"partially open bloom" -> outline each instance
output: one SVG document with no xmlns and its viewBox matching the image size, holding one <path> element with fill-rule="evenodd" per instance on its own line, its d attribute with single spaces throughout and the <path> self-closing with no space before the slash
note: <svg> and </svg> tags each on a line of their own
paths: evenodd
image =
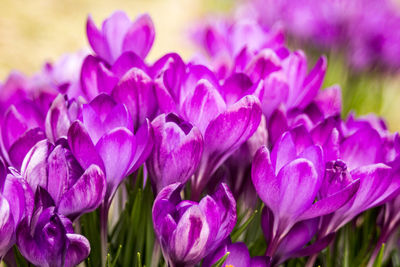
<svg viewBox="0 0 400 267">
<path fill-rule="evenodd" d="M 49 194 L 51 198 L 51 205 L 55 207 L 58 214 L 61 214 L 73 220 L 83 214 L 94 210 L 102 203 L 106 190 L 106 182 L 104 173 L 98 165 L 91 165 L 84 171 L 67 147 L 66 139 L 55 146 L 44 139 L 35 145 L 29 152 L 24 160 L 21 170 L 23 177 L 28 183 L 34 193 L 41 188 L 46 190 Z"/>
<path fill-rule="evenodd" d="M 221 184 L 213 195 L 204 197 L 199 203 L 181 199 L 180 194 L 182 187 L 180 183 L 175 183 L 164 188 L 156 197 L 153 207 L 153 222 L 156 235 L 161 245 L 164 256 L 171 266 L 191 266 L 200 262 L 203 257 L 212 252 L 220 245 L 222 241 L 228 237 L 236 223 L 236 203 L 231 193 L 225 184 Z"/>
<path fill-rule="evenodd" d="M 357 181 L 350 183 L 333 194 L 321 198 L 314 203 L 322 184 L 323 178 L 323 164 L 322 151 L 320 147 L 315 145 L 303 148 L 295 145 L 290 133 L 285 133 L 270 153 L 266 147 L 261 147 L 254 158 L 252 170 L 252 179 L 257 192 L 267 207 L 262 214 L 268 222 L 264 231 L 268 243 L 267 256 L 273 256 L 279 244 L 297 222 L 317 217 L 334 212 L 348 202 L 354 194 L 357 189 L 358 185 Z"/>
<path fill-rule="evenodd" d="M 139 168 L 144 162 L 151 151 L 153 143 L 153 133 L 149 122 L 146 122 L 134 135 L 132 121 L 128 112 L 125 106 L 121 104 L 117 104 L 111 97 L 105 94 L 101 94 L 88 104 L 83 106 L 81 119 L 74 122 L 69 129 L 68 134 L 68 142 L 71 149 L 72 153 L 83 168 L 87 169 L 93 164 L 99 166 L 105 174 L 107 183 L 107 188 L 105 198 L 105 202 L 110 202 L 117 188 L 121 182 L 126 176 Z"/>
</svg>

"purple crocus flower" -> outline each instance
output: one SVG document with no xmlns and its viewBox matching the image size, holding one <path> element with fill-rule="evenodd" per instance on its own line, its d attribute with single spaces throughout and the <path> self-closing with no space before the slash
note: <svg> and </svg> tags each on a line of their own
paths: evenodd
<svg viewBox="0 0 400 267">
<path fill-rule="evenodd" d="M 23 160 L 28 151 L 39 141 L 45 139 L 44 126 L 44 117 L 40 110 L 34 102 L 27 100 L 23 100 L 17 104 L 9 107 L 4 117 L 1 131 L 2 139 L 2 152 L 8 164 L 18 169 L 20 169 Z"/>
<path fill-rule="evenodd" d="M 154 131 L 154 147 L 146 163 L 152 182 L 155 186 L 157 193 L 167 185 L 179 182 L 183 184 L 193 175 L 197 168 L 201 158 L 203 149 L 203 140 L 200 131 L 194 126 L 186 122 L 171 112 L 169 115 L 163 114 L 157 117 L 152 123 L 152 127 Z"/>
<path fill-rule="evenodd" d="M 241 242 L 232 243 L 228 238 L 217 250 L 206 257 L 203 262 L 202 266 L 209 267 L 216 263 L 217 261 L 229 252 L 228 256 L 222 266 L 248 267 L 270 267 L 270 258 L 261 256 L 251 257 L 247 247 L 245 243 Z"/>
<path fill-rule="evenodd" d="M 95 53 L 109 64 L 113 64 L 118 57 L 125 51 L 131 51 L 135 53 L 139 56 L 144 59 L 148 53 L 153 43 L 155 36 L 155 32 L 153 23 L 150 17 L 146 14 L 139 16 L 133 23 L 123 11 L 116 11 L 108 18 L 103 22 L 101 31 L 96 27 L 91 17 L 89 15 L 87 22 L 87 36 L 90 44 Z"/>
<path fill-rule="evenodd" d="M 332 194 L 321 197 L 318 201 L 314 203 L 323 182 L 323 154 L 320 147 L 314 145 L 307 147 L 296 146 L 290 133 L 285 133 L 274 147 L 271 154 L 266 147 L 260 148 L 254 158 L 252 169 L 252 180 L 258 194 L 262 200 L 267 205 L 263 215 L 268 217 L 269 227 L 263 231 L 267 231 L 268 247 L 266 255 L 272 257 L 282 240 L 289 232 L 296 222 L 314 218 L 334 212 L 341 207 L 351 199 L 357 189 L 358 184 L 356 180 Z M 301 188 L 300 192 L 297 188 Z"/>
<path fill-rule="evenodd" d="M 161 245 L 164 256 L 170 266 L 191 266 L 197 264 L 204 257 L 215 250 L 221 243 L 229 235 L 236 223 L 236 203 L 231 193 L 225 184 L 220 184 L 215 193 L 211 196 L 205 196 L 199 203 L 181 199 L 180 194 L 183 185 L 179 183 L 175 183 L 164 188 L 156 197 L 153 207 L 153 222 L 156 235 Z"/>
<path fill-rule="evenodd" d="M 29 216 L 32 212 L 33 206 L 33 194 L 26 182 L 18 176 L 11 174 L 7 174 L 7 169 L 1 158 L 0 161 L 0 236 L 0 260 L 15 243 L 15 234 L 17 226 L 25 216 Z"/>
<path fill-rule="evenodd" d="M 121 182 L 126 176 L 139 168 L 144 162 L 151 151 L 153 144 L 153 135 L 151 126 L 148 121 L 134 134 L 132 122 L 128 111 L 124 105 L 118 104 L 109 96 L 105 94 L 101 94 L 88 104 L 83 105 L 82 109 L 81 120 L 75 121 L 68 130 L 68 142 L 72 152 L 82 167 L 86 169 L 94 163 L 100 167 L 106 175 L 107 187 L 105 198 L 106 205 L 110 204 L 113 196 L 117 188 Z"/>
<path fill-rule="evenodd" d="M 67 147 L 67 140 L 62 140 L 55 146 L 46 140 L 42 140 L 35 145 L 29 152 L 25 158 L 21 170 L 22 176 L 29 184 L 33 192 L 37 191 L 39 187 L 46 190 L 51 198 L 52 206 L 56 207 L 56 212 L 74 220 L 81 215 L 95 210 L 103 201 L 106 191 L 106 182 L 104 173 L 98 165 L 91 165 L 84 171 Z"/>
<path fill-rule="evenodd" d="M 195 65 L 190 68 L 180 95 L 180 110 L 182 117 L 197 127 L 203 135 L 204 147 L 202 159 L 199 168 L 196 173 L 192 185 L 192 195 L 196 200 L 205 187 L 212 175 L 223 162 L 245 142 L 251 137 L 258 128 L 261 118 L 261 111 L 258 99 L 252 95 L 235 95 L 230 98 L 224 97 L 221 93 L 223 89 L 219 86 L 213 73 L 203 66 Z M 190 87 L 195 89 L 190 91 Z"/>
<path fill-rule="evenodd" d="M 24 257 L 30 262 L 38 266 L 53 266 L 60 267 L 64 266 L 69 267 L 75 266 L 88 257 L 90 250 L 90 246 L 89 242 L 84 236 L 74 233 L 72 223 L 65 217 L 56 213 L 54 207 L 40 207 L 36 206 L 36 210 L 31 219 L 25 218 L 18 227 L 16 236 L 19 250 Z"/>
</svg>

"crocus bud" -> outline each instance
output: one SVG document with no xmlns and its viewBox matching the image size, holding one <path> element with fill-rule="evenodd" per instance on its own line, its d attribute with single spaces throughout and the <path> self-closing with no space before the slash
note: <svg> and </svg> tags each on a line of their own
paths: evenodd
<svg viewBox="0 0 400 267">
<path fill-rule="evenodd" d="M 89 15 L 87 22 L 87 36 L 90 44 L 95 53 L 110 64 L 113 64 L 118 57 L 125 51 L 133 51 L 142 58 L 145 58 L 149 51 L 153 43 L 155 36 L 155 32 L 153 23 L 150 17 L 146 14 L 139 16 L 133 23 L 123 11 L 116 11 L 108 18 L 103 22 L 101 31 L 98 29 Z"/>
<path fill-rule="evenodd" d="M 205 196 L 199 203 L 191 201 L 184 201 L 180 198 L 181 184 L 175 183 L 164 188 L 157 196 L 154 203 L 152 212 L 154 228 L 157 237 L 161 245 L 163 253 L 165 258 L 171 266 L 192 266 L 200 262 L 202 258 L 215 250 L 228 236 L 236 223 L 236 203 L 231 193 L 225 184 L 221 184 L 212 196 Z"/>
<path fill-rule="evenodd" d="M 198 128 L 186 122 L 175 115 L 175 114 L 171 113 L 167 115 L 165 114 L 160 115 L 151 123 L 154 131 L 154 147 L 146 163 L 153 183 L 158 192 L 166 186 L 178 182 L 184 184 L 193 174 L 197 168 L 201 158 L 203 147 L 203 141 L 202 136 Z"/>
<path fill-rule="evenodd" d="M 33 216 L 31 220 L 25 218 L 18 227 L 17 232 L 17 245 L 22 255 L 30 262 L 38 266 L 70 267 L 75 266 L 88 257 L 90 250 L 90 245 L 88 240 L 83 236 L 78 234 L 74 234 L 72 224 L 68 219 L 56 213 L 54 207 L 50 207 L 45 209 L 39 208 Z"/>
</svg>

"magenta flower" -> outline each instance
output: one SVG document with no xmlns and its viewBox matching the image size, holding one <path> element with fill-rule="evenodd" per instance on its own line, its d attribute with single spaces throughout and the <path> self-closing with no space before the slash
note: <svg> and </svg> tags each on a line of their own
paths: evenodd
<svg viewBox="0 0 400 267">
<path fill-rule="evenodd" d="M 54 206 L 57 213 L 65 216 L 72 220 L 74 220 L 83 214 L 95 210 L 103 201 L 106 191 L 106 182 L 104 173 L 98 165 L 91 165 L 84 171 L 67 147 L 66 140 L 60 140 L 59 144 L 55 146 L 44 139 L 35 145 L 28 153 L 22 165 L 21 172 L 23 177 L 30 186 L 34 193 L 40 188 L 46 190 L 51 198 L 51 206 Z"/>
<path fill-rule="evenodd" d="M 105 94 L 101 94 L 88 104 L 84 105 L 82 109 L 81 120 L 75 121 L 68 130 L 68 142 L 72 153 L 83 168 L 87 169 L 90 165 L 94 164 L 100 167 L 106 175 L 107 187 L 105 198 L 106 203 L 110 204 L 113 196 L 117 188 L 123 179 L 142 165 L 151 151 L 153 144 L 153 135 L 150 123 L 146 122 L 134 135 L 132 121 L 128 111 L 124 105 L 118 104 L 109 96 Z"/>
<path fill-rule="evenodd" d="M 95 53 L 109 64 L 113 64 L 122 53 L 127 51 L 131 51 L 144 59 L 148 53 L 153 43 L 155 36 L 155 32 L 153 23 L 150 17 L 146 14 L 139 16 L 133 23 L 123 11 L 116 11 L 108 18 L 103 22 L 101 31 L 96 27 L 91 17 L 89 15 L 87 22 L 87 36 L 90 44 Z"/>
<path fill-rule="evenodd" d="M 324 167 L 323 156 L 321 148 L 315 145 L 303 148 L 295 145 L 290 134 L 286 132 L 274 147 L 271 154 L 266 147 L 262 147 L 257 153 L 254 158 L 252 169 L 252 180 L 258 194 L 267 207 L 264 214 L 268 214 L 269 226 L 268 230 L 269 242 L 266 256 L 273 256 L 283 238 L 288 234 L 290 230 L 297 222 L 322 216 L 334 212 L 348 202 L 354 194 L 358 187 L 357 181 L 352 182 L 347 186 L 330 195 L 321 197 L 318 201 L 314 203 L 322 184 Z"/>
<path fill-rule="evenodd" d="M 183 186 L 178 183 L 174 183 L 164 188 L 156 197 L 153 207 L 153 222 L 156 235 L 161 245 L 163 253 L 165 258 L 171 266 L 189 266 L 197 264 L 204 257 L 215 250 L 229 235 L 236 223 L 236 203 L 231 193 L 225 184 L 221 184 L 212 196 L 205 196 L 199 203 L 181 199 L 180 194 Z"/>
</svg>

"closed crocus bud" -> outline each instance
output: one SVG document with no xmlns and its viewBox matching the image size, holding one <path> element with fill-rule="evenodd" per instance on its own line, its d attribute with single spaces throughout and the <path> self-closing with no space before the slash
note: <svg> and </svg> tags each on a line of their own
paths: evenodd
<svg viewBox="0 0 400 267">
<path fill-rule="evenodd" d="M 317 195 L 322 183 L 323 177 L 323 170 L 322 151 L 320 147 L 313 145 L 298 151 L 299 146 L 296 146 L 290 133 L 285 133 L 273 148 L 271 155 L 266 147 L 261 147 L 255 156 L 252 167 L 252 180 L 256 190 L 261 199 L 267 206 L 273 216 L 272 231 L 269 235 L 270 244 L 268 245 L 267 256 L 273 256 L 277 247 L 283 238 L 290 230 L 296 222 L 317 217 L 334 212 L 348 202 L 354 194 L 358 185 L 357 181 L 330 195 L 315 202 Z M 303 189 L 298 192 L 298 188 Z"/>
<path fill-rule="evenodd" d="M 56 213 L 54 207 L 45 208 L 43 207 L 37 207 L 37 211 L 33 214 L 32 219 L 25 218 L 18 227 L 16 236 L 18 248 L 21 253 L 28 261 L 37 266 L 56 267 L 70 267 L 75 266 L 88 257 L 90 250 L 90 246 L 89 242 L 84 236 L 74 233 L 72 223 L 65 217 Z"/>
<path fill-rule="evenodd" d="M 19 170 L 23 160 L 28 151 L 39 141 L 45 139 L 44 127 L 44 117 L 34 102 L 27 100 L 25 100 L 15 105 L 10 106 L 5 114 L 2 126 L 2 144 L 3 154 L 8 164 Z"/>
<path fill-rule="evenodd" d="M 196 170 L 201 159 L 203 147 L 203 140 L 200 131 L 194 126 L 186 122 L 172 113 L 167 115 L 165 114 L 160 115 L 151 123 L 154 131 L 154 147 L 146 163 L 152 182 L 155 186 L 158 192 L 166 186 L 178 182 L 184 184 L 193 174 Z"/>
<path fill-rule="evenodd" d="M 204 197 L 199 203 L 191 201 L 181 200 L 180 193 L 183 185 L 179 183 L 175 183 L 164 188 L 157 196 L 154 203 L 152 212 L 154 229 L 157 237 L 161 245 L 164 256 L 170 266 L 192 266 L 200 262 L 202 258 L 215 250 L 230 234 L 236 223 L 236 203 L 231 193 L 225 184 L 221 184 L 213 195 Z"/>
<path fill-rule="evenodd" d="M 88 104 L 82 106 L 82 119 L 74 122 L 69 129 L 68 134 L 68 142 L 72 153 L 83 168 L 87 169 L 93 164 L 99 166 L 105 174 L 107 183 L 107 187 L 105 199 L 109 204 L 118 186 L 125 177 L 137 169 L 144 163 L 151 151 L 153 143 L 153 134 L 151 126 L 147 120 L 134 134 L 133 129 L 132 120 L 126 107 L 121 104 L 117 104 L 109 95 L 101 94 Z"/>
<path fill-rule="evenodd" d="M 6 167 L 0 158 L 0 236 L 0 257 L 1 259 L 15 243 L 15 232 L 18 225 L 25 216 L 30 216 L 33 206 L 33 194 L 26 182 L 19 177 L 7 173 Z"/>
<path fill-rule="evenodd" d="M 76 120 L 80 112 L 81 107 L 81 103 L 77 101 L 73 100 L 68 100 L 67 96 L 59 94 L 54 100 L 51 105 L 48 112 L 46 117 L 45 124 L 46 135 L 49 140 L 54 144 L 58 139 L 67 137 L 68 130 L 72 122 Z"/>
<path fill-rule="evenodd" d="M 125 51 L 131 51 L 143 58 L 145 58 L 152 46 L 155 36 L 155 31 L 153 23 L 150 17 L 146 14 L 139 16 L 133 23 L 123 11 L 116 11 L 108 18 L 103 22 L 101 31 L 98 29 L 89 15 L 86 27 L 88 40 L 92 48 L 96 54 L 110 64 L 113 64 L 118 57 Z"/>
<path fill-rule="evenodd" d="M 106 182 L 104 173 L 100 167 L 96 165 L 91 165 L 84 171 L 67 147 L 66 140 L 63 140 L 64 144 L 53 145 L 46 140 L 42 140 L 35 145 L 28 153 L 22 165 L 22 175 L 35 193 L 39 187 L 45 189 L 49 194 L 52 199 L 52 203 L 57 209 L 58 213 L 68 217 L 73 220 L 83 214 L 95 210 L 103 201 L 106 190 Z"/>
</svg>

